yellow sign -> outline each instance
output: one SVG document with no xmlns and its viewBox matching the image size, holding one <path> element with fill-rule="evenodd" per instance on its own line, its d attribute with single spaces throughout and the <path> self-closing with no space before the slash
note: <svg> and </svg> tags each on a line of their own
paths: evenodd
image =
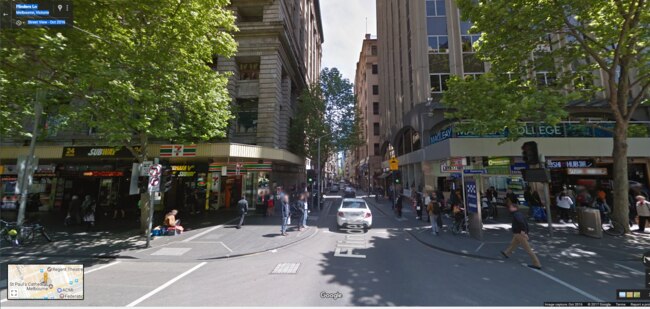
<svg viewBox="0 0 650 309">
<path fill-rule="evenodd" d="M 399 169 L 398 166 L 399 161 L 394 157 L 389 160 L 389 168 L 391 171 L 395 171 Z"/>
</svg>

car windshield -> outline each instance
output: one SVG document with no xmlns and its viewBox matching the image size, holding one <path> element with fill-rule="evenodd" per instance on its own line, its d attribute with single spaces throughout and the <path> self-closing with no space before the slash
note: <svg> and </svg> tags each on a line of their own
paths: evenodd
<svg viewBox="0 0 650 309">
<path fill-rule="evenodd" d="M 348 202 L 343 202 L 342 207 L 342 208 L 351 209 L 365 209 L 366 207 L 364 203 L 363 202 L 353 201 L 346 201 Z"/>
</svg>

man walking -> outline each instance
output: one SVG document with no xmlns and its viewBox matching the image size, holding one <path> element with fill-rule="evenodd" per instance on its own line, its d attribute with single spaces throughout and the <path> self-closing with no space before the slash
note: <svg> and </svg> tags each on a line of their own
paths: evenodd
<svg viewBox="0 0 650 309">
<path fill-rule="evenodd" d="M 238 203 L 238 208 L 240 215 L 240 220 L 238 226 L 237 224 L 237 229 L 240 229 L 243 224 L 244 220 L 245 217 L 248 211 L 248 203 L 245 197 L 245 195 L 242 195 L 242 196 Z"/>
<path fill-rule="evenodd" d="M 304 229 L 308 227 L 307 224 L 309 210 L 308 199 L 309 195 L 307 192 L 303 192 L 301 196 L 301 200 L 303 203 L 302 208 L 303 212 L 301 220 L 302 222 L 302 228 Z"/>
<path fill-rule="evenodd" d="M 541 269 L 541 264 L 537 257 L 532 250 L 528 242 L 529 238 L 529 228 L 526 220 L 523 214 L 518 211 L 518 206 L 506 200 L 507 205 L 513 216 L 512 223 L 512 228 L 513 236 L 511 244 L 505 251 L 501 251 L 501 254 L 507 259 L 519 245 L 527 252 L 532 260 L 532 264 L 529 264 L 528 267 L 536 269 Z"/>
<path fill-rule="evenodd" d="M 290 213 L 289 198 L 287 195 L 284 195 L 281 200 L 281 214 L 282 218 L 281 233 L 282 236 L 287 236 L 286 232 L 288 223 L 290 217 Z"/>
</svg>

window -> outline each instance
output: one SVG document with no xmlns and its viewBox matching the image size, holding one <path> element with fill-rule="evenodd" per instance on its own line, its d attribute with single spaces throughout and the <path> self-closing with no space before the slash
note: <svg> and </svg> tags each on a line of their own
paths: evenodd
<svg viewBox="0 0 650 309">
<path fill-rule="evenodd" d="M 372 64 L 372 74 L 376 75 L 377 73 L 378 75 L 378 65 L 376 64 Z"/>
<path fill-rule="evenodd" d="M 378 143 L 374 143 L 374 155 L 377 156 L 381 155 L 380 152 L 380 144 Z"/>
<path fill-rule="evenodd" d="M 427 0 L 426 5 L 426 15 L 429 16 L 444 16 L 446 15 L 446 11 L 445 2 L 444 0 Z"/>
<path fill-rule="evenodd" d="M 448 41 L 448 36 L 444 35 L 440 35 L 434 36 L 430 35 L 428 37 L 429 53 L 447 53 L 448 51 L 449 46 Z"/>
<path fill-rule="evenodd" d="M 484 66 L 484 62 L 479 59 L 474 53 L 470 53 L 472 54 L 463 54 L 462 59 L 463 59 L 464 71 L 466 73 L 483 73 L 485 70 Z"/>
<path fill-rule="evenodd" d="M 376 122 L 374 123 L 373 124 L 373 132 L 374 136 L 379 136 L 380 134 L 380 124 Z"/>
<path fill-rule="evenodd" d="M 447 54 L 429 54 L 429 72 L 432 73 L 450 73 L 449 55 Z"/>
<path fill-rule="evenodd" d="M 436 93 L 443 92 L 441 91 L 447 90 L 447 82 L 450 76 L 450 74 L 431 74 L 430 77 L 431 88 L 431 92 Z"/>
<path fill-rule="evenodd" d="M 446 35 L 448 34 L 447 29 L 447 22 L 446 17 L 442 16 L 444 17 L 428 17 L 427 20 L 427 33 L 430 35 Z"/>
<path fill-rule="evenodd" d="M 379 115 L 379 102 L 373 102 L 373 114 L 375 115 Z"/>
<path fill-rule="evenodd" d="M 259 62 L 255 62 L 251 63 L 239 63 L 239 66 L 240 80 L 256 80 L 259 78 L 260 66 Z"/>
<path fill-rule="evenodd" d="M 373 56 L 377 56 L 378 52 L 377 47 L 376 45 L 372 45 L 371 48 L 371 55 Z"/>
<path fill-rule="evenodd" d="M 379 86 L 377 85 L 373 85 L 372 88 L 372 94 L 374 95 L 378 95 L 379 93 Z"/>
<path fill-rule="evenodd" d="M 236 133 L 252 133 L 257 132 L 258 110 L 258 99 L 237 99 L 237 113 L 235 129 Z"/>
</svg>

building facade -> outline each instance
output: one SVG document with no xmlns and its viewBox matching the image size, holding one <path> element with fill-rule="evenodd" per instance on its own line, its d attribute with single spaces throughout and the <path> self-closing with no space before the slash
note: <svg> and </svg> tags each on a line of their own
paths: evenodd
<svg viewBox="0 0 650 309">
<path fill-rule="evenodd" d="M 567 107 L 569 118 L 556 126 L 528 124 L 521 141 L 499 144 L 500 132 L 490 136 L 478 136 L 455 130 L 453 122 L 444 117 L 445 110 L 440 101 L 445 90 L 447 80 L 453 75 L 474 78 L 490 69 L 489 65 L 476 58 L 472 43 L 476 42 L 481 35 L 469 32 L 472 23 L 461 20 L 459 10 L 453 0 L 377 0 L 377 14 L 380 106 L 382 135 L 382 166 L 387 176 L 388 161 L 392 156 L 398 159 L 404 187 L 422 190 L 425 186 L 446 191 L 461 187 L 462 170 L 470 168 L 485 169 L 487 174 L 481 177 L 483 187 L 495 186 L 500 190 L 521 187 L 521 169 L 525 168 L 521 155 L 521 143 L 536 140 L 551 169 L 555 191 L 564 186 L 611 187 L 612 163 L 612 133 L 595 129 L 583 122 L 599 123 L 605 127 L 613 125 L 611 114 L 605 100 L 607 93 L 603 92 L 592 102 L 574 103 Z M 650 142 L 649 133 L 650 108 L 644 107 L 638 110 L 632 120 L 642 133 L 631 135 L 629 140 L 630 180 L 648 186 Z M 534 72 L 539 85 L 552 83 L 554 76 L 551 70 Z M 594 74 L 594 85 L 602 84 L 599 74 Z"/>
<path fill-rule="evenodd" d="M 356 183 L 365 190 L 370 186 L 377 187 L 377 177 L 382 174 L 380 148 L 381 134 L 379 96 L 379 74 L 377 38 L 370 35 L 366 34 L 362 44 L 362 47 L 356 67 L 354 90 L 356 101 L 356 105 L 361 117 L 363 125 L 363 138 L 364 144 L 354 149 L 353 154 L 350 159 L 353 160 L 352 166 L 356 169 L 357 173 Z"/>
<path fill-rule="evenodd" d="M 165 194 L 164 207 L 184 208 L 190 196 L 198 197 L 199 208 L 231 208 L 244 193 L 253 207 L 260 204 L 262 196 L 276 185 L 299 186 L 305 182 L 305 159 L 290 152 L 287 145 L 290 125 L 297 109 L 297 99 L 301 91 L 318 79 L 321 64 L 323 36 L 319 0 L 232 0 L 229 8 L 234 12 L 239 31 L 234 35 L 239 45 L 237 55 L 231 58 L 217 57 L 215 70 L 233 73 L 228 86 L 235 118 L 231 124 L 227 138 L 194 145 L 171 145 L 165 141 L 152 141 L 148 149 L 150 157 L 157 157 L 172 170 L 171 189 Z M 44 204 L 50 209 L 58 209 L 67 204 L 73 194 L 88 194 L 100 201 L 99 208 L 108 207 L 112 203 L 124 203 L 134 210 L 138 196 L 129 194 L 129 181 L 134 158 L 124 147 L 109 147 L 97 137 L 96 133 L 89 130 L 52 136 L 38 143 L 36 154 L 40 164 L 35 176 L 34 192 L 39 193 Z M 28 149 L 22 141 L 3 141 L 0 156 L 0 173 L 2 177 L 3 204 L 9 209 L 16 198 L 12 193 L 16 178 L 16 165 L 18 156 L 27 154 Z"/>
</svg>

